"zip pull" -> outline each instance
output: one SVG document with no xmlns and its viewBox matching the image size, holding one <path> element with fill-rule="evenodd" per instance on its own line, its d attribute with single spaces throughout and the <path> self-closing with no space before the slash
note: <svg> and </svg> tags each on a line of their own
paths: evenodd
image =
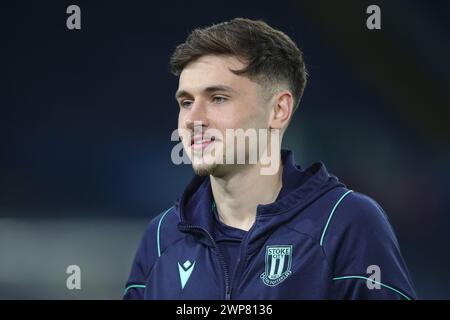
<svg viewBox="0 0 450 320">
<path fill-rule="evenodd" d="M 231 294 L 232 290 L 230 285 L 229 287 L 227 284 L 226 289 L 225 300 L 231 300 Z"/>
</svg>

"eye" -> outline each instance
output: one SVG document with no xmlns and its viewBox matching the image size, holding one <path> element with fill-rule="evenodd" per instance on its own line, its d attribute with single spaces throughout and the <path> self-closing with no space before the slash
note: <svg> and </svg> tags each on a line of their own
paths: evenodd
<svg viewBox="0 0 450 320">
<path fill-rule="evenodd" d="M 228 99 L 226 97 L 220 96 L 214 96 L 212 100 L 213 100 L 214 103 L 220 104 L 226 102 Z"/>
<path fill-rule="evenodd" d="M 193 101 L 191 100 L 186 100 L 188 99 L 180 101 L 180 107 L 187 108 L 188 108 L 192 105 Z"/>
</svg>

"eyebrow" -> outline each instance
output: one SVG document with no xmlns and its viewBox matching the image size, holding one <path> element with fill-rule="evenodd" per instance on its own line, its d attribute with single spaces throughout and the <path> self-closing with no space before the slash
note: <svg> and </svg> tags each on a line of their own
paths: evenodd
<svg viewBox="0 0 450 320">
<path fill-rule="evenodd" d="M 224 85 L 211 85 L 213 86 L 209 86 L 203 89 L 203 92 L 208 93 L 216 92 L 219 91 L 226 92 L 237 93 L 237 91 L 231 87 Z M 187 96 L 192 96 L 188 91 L 184 90 L 178 90 L 175 95 L 175 99 L 179 99 L 180 97 Z"/>
</svg>

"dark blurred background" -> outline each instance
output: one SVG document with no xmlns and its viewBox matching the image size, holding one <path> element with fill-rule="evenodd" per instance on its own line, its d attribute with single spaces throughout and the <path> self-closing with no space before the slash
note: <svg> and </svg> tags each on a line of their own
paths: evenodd
<svg viewBox="0 0 450 320">
<path fill-rule="evenodd" d="M 304 53 L 310 77 L 304 97 L 285 138 L 284 145 L 294 150 L 297 162 L 305 167 L 320 160 L 349 187 L 375 198 L 385 209 L 396 232 L 420 298 L 427 299 L 450 299 L 450 293 L 450 168 L 450 44 L 450 3 L 444 0 L 338 1 L 160 1 L 22 1 L 0 3 L 0 298 L 120 299 L 138 242 L 146 225 L 152 217 L 171 206 L 193 174 L 189 165 L 177 166 L 171 163 L 170 152 L 175 143 L 169 139 L 177 124 L 178 107 L 173 97 L 178 79 L 169 73 L 168 60 L 176 45 L 183 42 L 191 29 L 239 17 L 262 19 L 291 36 Z M 66 287 L 66 267 L 71 264 L 80 265 L 83 289 L 70 291 Z M 68 30 L 66 9 L 71 3 L 81 7 L 81 30 Z M 371 3 L 381 7 L 381 30 L 368 30 L 366 9 Z"/>
</svg>

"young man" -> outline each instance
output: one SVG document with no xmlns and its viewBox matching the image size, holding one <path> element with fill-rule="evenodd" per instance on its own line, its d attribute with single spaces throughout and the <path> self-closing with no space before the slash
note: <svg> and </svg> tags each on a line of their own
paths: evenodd
<svg viewBox="0 0 450 320">
<path fill-rule="evenodd" d="M 292 153 L 279 147 L 284 132 L 301 98 L 306 82 L 306 72 L 301 51 L 288 36 L 260 21 L 235 19 L 206 28 L 194 30 L 185 42 L 177 47 L 171 59 L 172 72 L 179 77 L 179 87 L 175 95 L 180 107 L 178 126 L 184 149 L 188 155 L 196 175 L 178 202 L 151 221 L 140 244 L 125 291 L 124 299 L 413 299 L 415 294 L 394 233 L 381 207 L 371 198 L 348 189 L 319 162 L 304 170 L 296 164 Z M 230 130 L 268 133 L 267 139 L 257 135 L 257 148 L 250 143 L 243 146 L 237 143 L 238 135 L 226 135 Z M 275 170 L 263 171 L 267 164 L 265 158 Z M 239 152 L 245 161 L 238 162 Z"/>
</svg>

